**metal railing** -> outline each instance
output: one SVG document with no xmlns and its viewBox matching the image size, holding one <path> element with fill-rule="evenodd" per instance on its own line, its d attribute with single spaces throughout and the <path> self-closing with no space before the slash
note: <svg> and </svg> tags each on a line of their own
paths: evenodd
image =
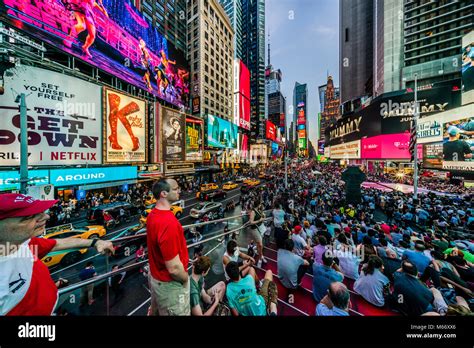
<svg viewBox="0 0 474 348">
<path fill-rule="evenodd" d="M 90 284 L 96 283 L 102 280 L 107 279 L 113 276 L 142 266 L 148 263 L 148 259 L 126 266 L 115 271 L 111 271 L 93 278 L 82 281 L 63 288 L 58 290 L 60 295 L 67 293 L 83 287 Z M 212 237 L 202 240 L 198 242 L 187 245 L 188 250 L 189 249 L 200 245 L 232 234 L 240 230 L 247 228 L 251 224 L 247 222 L 241 226 L 229 231 L 224 232 Z M 270 220 L 272 218 L 267 218 L 263 220 L 266 221 Z M 129 237 L 138 237 L 136 235 Z"/>
</svg>

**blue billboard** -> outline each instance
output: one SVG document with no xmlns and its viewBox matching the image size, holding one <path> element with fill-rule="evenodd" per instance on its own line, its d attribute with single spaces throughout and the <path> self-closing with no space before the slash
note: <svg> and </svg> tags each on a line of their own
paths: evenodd
<svg viewBox="0 0 474 348">
<path fill-rule="evenodd" d="M 232 148 L 236 149 L 238 144 L 237 140 L 238 134 L 238 127 L 233 123 L 228 121 L 212 115 L 208 115 L 207 124 L 208 146 L 212 147 L 221 148 Z"/>
<path fill-rule="evenodd" d="M 123 166 L 121 167 L 112 167 L 73 169 L 58 169 L 50 170 L 50 183 L 56 186 L 74 186 L 82 184 L 93 184 L 114 181 L 118 181 L 137 178 L 137 166 Z"/>
<path fill-rule="evenodd" d="M 20 179 L 20 174 L 16 171 L 2 171 L 0 174 L 0 191 L 11 191 L 20 189 L 20 183 L 15 181 Z M 48 174 L 48 170 L 30 170 L 28 173 L 28 178 L 31 179 L 38 178 L 29 182 L 28 185 L 42 185 L 49 184 Z"/>
</svg>

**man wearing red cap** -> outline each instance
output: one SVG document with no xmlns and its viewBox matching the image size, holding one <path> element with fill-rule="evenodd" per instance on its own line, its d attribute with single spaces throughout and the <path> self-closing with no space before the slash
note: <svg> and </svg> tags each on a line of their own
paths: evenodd
<svg viewBox="0 0 474 348">
<path fill-rule="evenodd" d="M 48 268 L 42 263 L 41 259 L 50 252 L 76 248 L 85 248 L 94 246 L 99 253 L 113 252 L 113 246 L 110 241 L 77 239 L 78 238 L 52 239 L 37 238 L 45 232 L 45 226 L 49 216 L 45 211 L 52 207 L 57 201 L 53 200 L 42 201 L 20 194 L 1 194 L 0 199 L 0 315 L 51 315 L 55 307 L 58 297 L 57 288 L 50 275 Z"/>
</svg>

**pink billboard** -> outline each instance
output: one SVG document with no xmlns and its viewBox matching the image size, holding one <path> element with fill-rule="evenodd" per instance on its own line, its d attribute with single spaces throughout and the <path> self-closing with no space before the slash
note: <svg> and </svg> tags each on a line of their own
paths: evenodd
<svg viewBox="0 0 474 348">
<path fill-rule="evenodd" d="M 361 159 L 410 159 L 409 145 L 410 141 L 410 135 L 407 131 L 406 133 L 388 134 L 367 138 L 363 138 L 361 141 Z M 422 159 L 422 146 L 418 145 L 418 158 Z"/>
</svg>

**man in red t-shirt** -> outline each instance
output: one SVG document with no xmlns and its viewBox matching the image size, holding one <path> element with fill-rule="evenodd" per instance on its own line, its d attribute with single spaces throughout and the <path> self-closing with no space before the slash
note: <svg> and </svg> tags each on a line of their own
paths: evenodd
<svg viewBox="0 0 474 348">
<path fill-rule="evenodd" d="M 51 315 L 57 302 L 58 295 L 57 288 L 51 277 L 48 269 L 41 260 L 48 252 L 77 248 L 85 248 L 93 246 L 101 253 L 114 252 L 111 241 L 76 239 L 78 238 L 52 239 L 37 238 L 45 232 L 45 225 L 50 216 L 44 212 L 58 202 L 54 200 L 42 201 L 20 194 L 1 194 L 0 199 L 0 315 Z"/>
<path fill-rule="evenodd" d="M 171 211 L 171 203 L 179 200 L 180 189 L 177 182 L 172 179 L 162 179 L 153 185 L 153 194 L 157 202 L 155 207 L 147 217 L 147 240 L 150 270 L 151 309 L 149 314 L 162 316 L 173 315 L 190 315 L 190 297 L 189 276 L 187 270 L 189 259 L 187 246 L 182 226 Z"/>
</svg>

